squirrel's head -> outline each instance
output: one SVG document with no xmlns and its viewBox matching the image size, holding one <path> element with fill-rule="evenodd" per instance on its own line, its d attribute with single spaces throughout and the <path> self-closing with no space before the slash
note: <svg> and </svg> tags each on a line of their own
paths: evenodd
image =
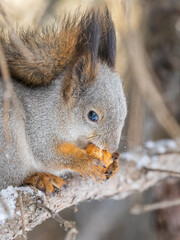
<svg viewBox="0 0 180 240">
<path fill-rule="evenodd" d="M 100 148 L 106 149 L 110 152 L 117 150 L 119 143 L 122 129 L 127 112 L 126 103 L 121 81 L 115 70 L 116 50 L 116 40 L 114 26 L 108 11 L 107 8 L 103 14 L 97 14 L 100 12 L 91 11 L 82 18 L 79 24 L 78 40 L 76 46 L 77 53 L 65 70 L 65 75 L 63 83 L 63 92 L 65 101 L 71 110 L 70 110 L 72 117 L 71 131 L 77 138 L 76 144 L 82 142 L 82 146 L 86 145 L 88 142 L 92 142 Z"/>
<path fill-rule="evenodd" d="M 121 81 L 117 73 L 105 65 L 99 64 L 97 71 L 97 74 L 94 81 L 87 87 L 82 85 L 81 78 L 76 82 L 76 86 L 73 90 L 73 94 L 69 100 L 74 105 L 69 107 L 71 108 L 70 121 L 72 121 L 71 127 L 71 131 L 77 138 L 77 142 L 81 147 L 85 145 L 90 142 L 94 143 L 98 147 L 103 149 L 107 149 L 109 152 L 113 152 L 117 150 L 119 143 L 122 129 L 127 112 L 126 103 Z"/>
</svg>

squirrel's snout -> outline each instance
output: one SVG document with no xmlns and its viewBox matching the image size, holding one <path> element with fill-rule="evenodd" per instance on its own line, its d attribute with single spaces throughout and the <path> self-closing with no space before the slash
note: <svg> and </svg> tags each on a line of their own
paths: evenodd
<svg viewBox="0 0 180 240">
<path fill-rule="evenodd" d="M 119 142 L 110 142 L 107 146 L 107 151 L 111 153 L 115 153 L 113 152 L 117 151 L 119 144 Z"/>
</svg>

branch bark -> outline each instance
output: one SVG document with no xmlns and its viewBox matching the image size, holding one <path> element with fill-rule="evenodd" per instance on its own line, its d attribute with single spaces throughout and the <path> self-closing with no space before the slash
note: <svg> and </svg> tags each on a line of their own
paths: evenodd
<svg viewBox="0 0 180 240">
<path fill-rule="evenodd" d="M 143 171 L 144 167 L 155 169 L 162 169 L 170 171 L 180 172 L 180 156 L 179 149 L 173 150 L 176 152 L 166 153 L 154 156 L 155 152 L 151 150 L 147 154 L 147 150 L 141 150 L 140 153 L 133 154 L 127 153 L 122 155 L 120 162 L 120 170 L 114 178 L 102 183 L 97 183 L 90 179 L 83 179 L 79 176 L 75 174 L 68 177 L 68 184 L 66 189 L 61 189 L 63 190 L 53 197 L 47 197 L 38 191 L 30 189 L 29 187 L 24 187 L 14 188 L 10 187 L 0 193 L 0 217 L 2 212 L 6 211 L 7 215 L 13 215 L 0 224 L 0 239 L 3 240 L 12 239 L 22 234 L 22 221 L 19 202 L 17 201 L 18 197 L 18 191 L 22 191 L 22 196 L 24 216 L 24 223 L 26 231 L 30 231 L 37 225 L 41 223 L 45 220 L 51 217 L 51 213 L 44 208 L 40 208 L 37 202 L 41 202 L 54 213 L 56 213 L 71 206 L 76 205 L 85 200 L 110 198 L 121 199 L 136 192 L 141 192 L 154 185 L 158 181 L 170 175 L 168 172 L 154 171 Z M 14 213 L 10 214 L 12 206 L 9 206 L 9 192 L 12 192 L 12 194 L 16 203 Z"/>
</svg>

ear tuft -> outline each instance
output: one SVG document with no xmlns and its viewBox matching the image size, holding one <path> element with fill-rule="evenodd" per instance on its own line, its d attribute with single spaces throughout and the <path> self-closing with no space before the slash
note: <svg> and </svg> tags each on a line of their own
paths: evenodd
<svg viewBox="0 0 180 240">
<path fill-rule="evenodd" d="M 76 47 L 77 51 L 77 53 L 81 54 L 86 55 L 87 60 L 91 61 L 90 62 L 91 67 L 93 70 L 95 66 L 98 58 L 98 53 L 100 42 L 102 31 L 102 23 L 100 17 L 96 11 L 94 10 L 88 11 L 90 12 L 85 13 L 81 20 L 79 24 L 79 28 L 80 30 L 77 43 L 78 43 Z"/>
<path fill-rule="evenodd" d="M 103 33 L 101 37 L 101 41 L 99 49 L 99 58 L 109 66 L 109 67 L 113 68 L 115 67 L 116 57 L 116 36 L 113 22 L 112 21 L 110 14 L 107 8 L 106 7 L 104 15 L 103 28 Z"/>
<path fill-rule="evenodd" d="M 109 11 L 107 7 L 106 7 L 101 11 L 92 9 L 85 13 L 81 19 L 79 23 L 79 32 L 78 39 L 76 47 L 77 54 L 84 54 L 89 55 L 89 59 L 91 63 L 92 69 L 93 69 L 99 59 L 110 67 L 113 68 L 115 67 L 116 55 L 116 38 L 114 26 Z"/>
</svg>

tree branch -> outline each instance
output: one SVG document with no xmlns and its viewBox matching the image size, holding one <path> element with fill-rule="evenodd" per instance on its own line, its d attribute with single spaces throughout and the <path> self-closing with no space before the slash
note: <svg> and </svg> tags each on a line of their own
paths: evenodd
<svg viewBox="0 0 180 240">
<path fill-rule="evenodd" d="M 123 159 L 120 160 L 120 169 L 115 177 L 105 182 L 97 183 L 90 179 L 83 179 L 78 175 L 75 174 L 68 176 L 68 183 L 67 188 L 58 193 L 53 197 L 47 197 L 39 191 L 26 187 L 10 187 L 0 192 L 0 239 L 3 240 L 12 239 L 22 234 L 22 218 L 20 212 L 19 202 L 17 201 L 18 197 L 18 191 L 22 191 L 22 197 L 24 217 L 24 222 L 26 231 L 30 231 L 37 225 L 41 223 L 52 215 L 62 210 L 71 206 L 76 205 L 85 200 L 110 198 L 121 199 L 135 192 L 141 192 L 154 185 L 159 180 L 169 176 L 169 172 L 163 172 L 162 169 L 170 171 L 180 172 L 180 154 L 175 150 L 176 153 L 164 154 L 151 157 L 146 148 L 145 154 L 131 154 L 127 153 L 122 155 Z M 144 171 L 144 167 L 151 169 L 161 169 L 161 171 Z M 40 207 L 41 203 L 49 209 L 51 209 L 51 213 L 44 208 L 45 207 Z M 128 159 L 128 161 L 124 159 Z"/>
</svg>

